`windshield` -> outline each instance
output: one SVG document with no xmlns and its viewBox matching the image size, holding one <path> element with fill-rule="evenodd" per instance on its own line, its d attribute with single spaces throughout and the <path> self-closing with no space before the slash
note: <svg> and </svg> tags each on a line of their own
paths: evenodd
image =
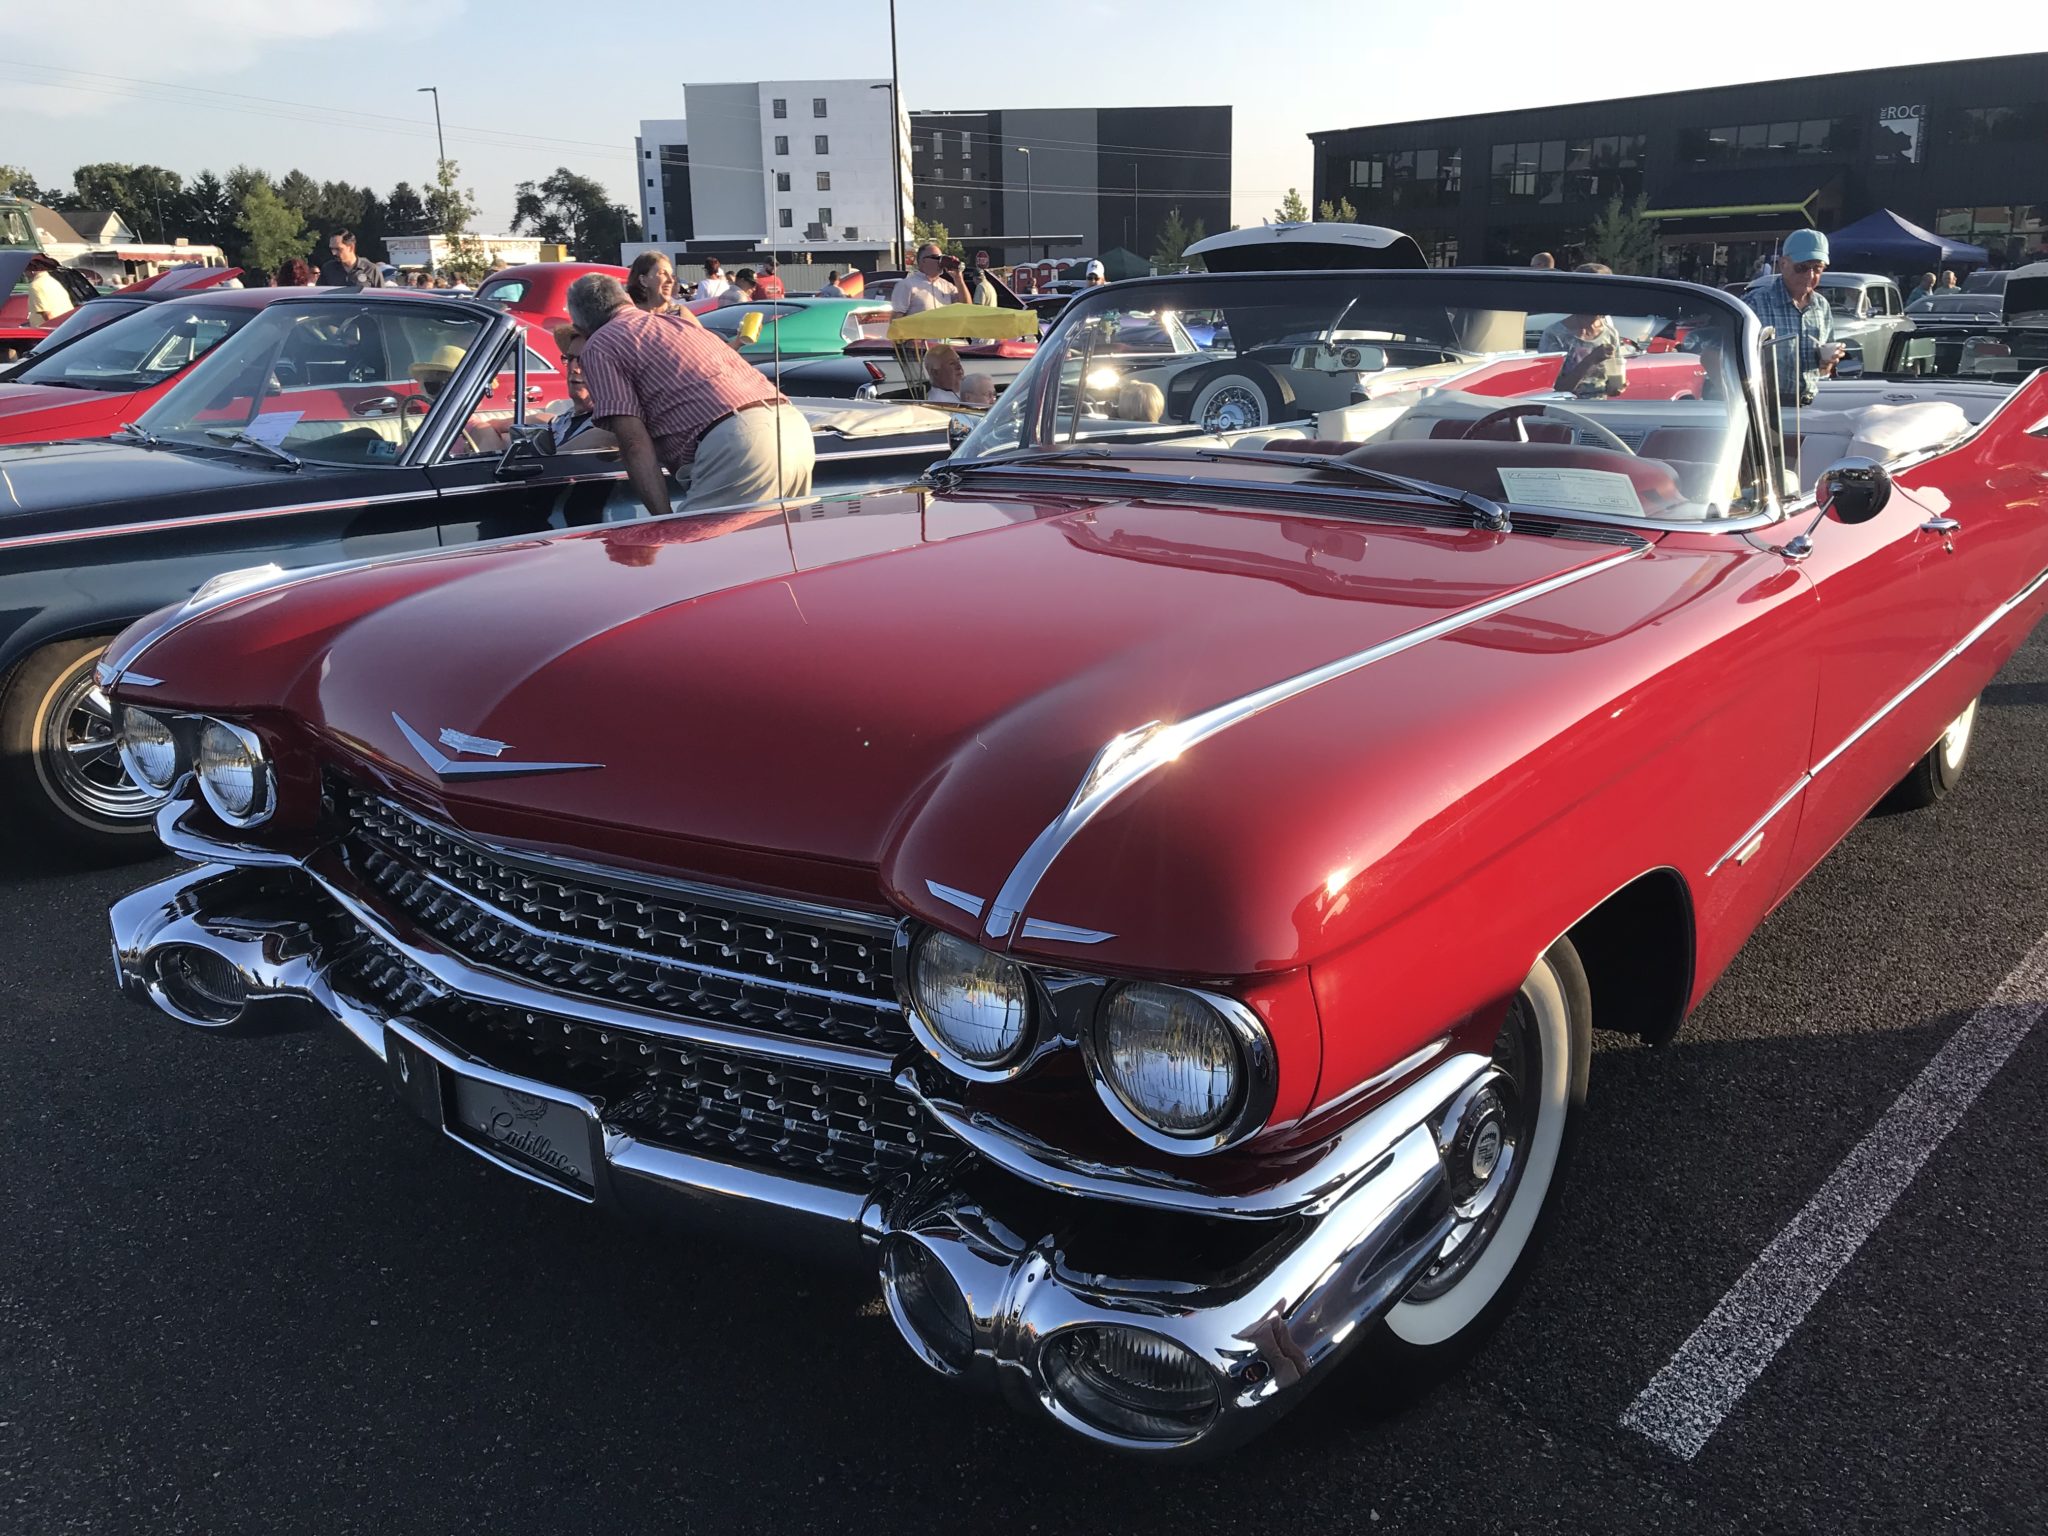
<svg viewBox="0 0 2048 1536">
<path fill-rule="evenodd" d="M 1836 317 L 1844 319 L 1869 318 L 1872 312 L 1872 307 L 1866 290 L 1858 286 L 1823 284 L 1821 292 Z"/>
<path fill-rule="evenodd" d="M 41 354 L 13 379 L 17 382 L 116 392 L 142 389 L 171 377 L 240 328 L 253 312 L 242 309 L 161 303 L 127 310 L 109 301 L 110 317 L 95 313 L 99 304 L 80 306 L 54 331 Z M 55 351 L 56 345 L 74 336 L 82 338 Z"/>
<path fill-rule="evenodd" d="M 280 301 L 263 309 L 143 415 L 138 425 L 171 444 L 243 448 L 243 436 L 311 462 L 370 465 L 395 463 L 482 331 L 482 320 L 425 304 L 390 302 Z"/>
<path fill-rule="evenodd" d="M 1330 475 L 1314 458 L 1415 478 L 1513 505 L 1637 516 L 1704 518 L 1750 511 L 1762 503 L 1739 362 L 1745 313 L 1737 303 L 1689 286 L 1605 278 L 1354 273 L 1217 275 L 1120 287 L 1079 299 L 952 461 L 970 463 L 1021 454 L 1073 454 L 1081 471 L 1106 459 L 1168 458 L 1216 467 L 1220 455 L 1264 455 L 1273 475 L 1326 484 Z M 1281 467 L 1281 454 L 1311 461 Z"/>
<path fill-rule="evenodd" d="M 0 206 L 0 249 L 11 250 L 35 250 L 39 248 L 26 211 L 22 206 Z"/>
</svg>

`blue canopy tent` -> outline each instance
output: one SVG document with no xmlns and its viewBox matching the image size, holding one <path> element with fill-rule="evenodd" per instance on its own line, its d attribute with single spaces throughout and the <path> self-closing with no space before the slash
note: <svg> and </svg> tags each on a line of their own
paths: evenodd
<svg viewBox="0 0 2048 1536">
<path fill-rule="evenodd" d="M 1829 264 L 1839 269 L 1888 271 L 1962 265 L 1985 265 L 1990 257 L 1984 247 L 1938 236 L 1890 211 L 1882 209 L 1829 234 Z"/>
</svg>

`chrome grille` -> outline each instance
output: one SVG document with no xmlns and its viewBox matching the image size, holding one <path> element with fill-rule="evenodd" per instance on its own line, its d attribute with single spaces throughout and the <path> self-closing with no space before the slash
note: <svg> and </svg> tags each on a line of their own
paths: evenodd
<svg viewBox="0 0 2048 1536">
<path fill-rule="evenodd" d="M 784 1036 L 894 1053 L 914 1045 L 893 992 L 889 924 L 848 915 L 842 924 L 719 901 L 714 891 L 677 894 L 513 859 L 445 831 L 351 785 L 336 795 L 346 821 L 345 855 L 360 879 L 453 953 L 560 992 Z"/>
<path fill-rule="evenodd" d="M 868 1188 L 892 1174 L 918 1171 L 959 1154 L 962 1146 L 885 1077 L 796 1063 L 468 999 L 448 992 L 383 942 L 367 934 L 333 972 L 338 989 L 387 1014 L 402 1013 L 486 1065 L 597 1099 L 605 1122 L 647 1142 L 746 1163 L 771 1164 L 850 1187 Z"/>
</svg>

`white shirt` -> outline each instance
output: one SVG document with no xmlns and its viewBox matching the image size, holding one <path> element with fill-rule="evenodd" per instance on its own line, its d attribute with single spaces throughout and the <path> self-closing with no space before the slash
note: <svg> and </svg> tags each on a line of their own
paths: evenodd
<svg viewBox="0 0 2048 1536">
<path fill-rule="evenodd" d="M 694 297 L 699 300 L 719 298 L 732 289 L 733 285 L 728 279 L 721 276 L 705 278 L 698 283 Z"/>
<path fill-rule="evenodd" d="M 950 282 L 944 279 L 930 280 L 920 271 L 914 271 L 896 283 L 892 293 L 892 310 L 899 315 L 917 313 L 959 302 L 960 295 Z"/>
<path fill-rule="evenodd" d="M 31 325 L 52 324 L 75 308 L 73 301 L 62 283 L 49 271 L 42 269 L 29 278 L 29 321 Z"/>
</svg>

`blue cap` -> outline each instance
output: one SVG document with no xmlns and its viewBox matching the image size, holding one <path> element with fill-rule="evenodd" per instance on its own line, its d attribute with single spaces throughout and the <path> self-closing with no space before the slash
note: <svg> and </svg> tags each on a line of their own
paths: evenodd
<svg viewBox="0 0 2048 1536">
<path fill-rule="evenodd" d="M 1816 260 L 1824 262 L 1829 261 L 1829 245 L 1825 235 L 1814 229 L 1797 229 L 1785 238 L 1781 248 L 1784 257 L 1796 264 Z"/>
</svg>

